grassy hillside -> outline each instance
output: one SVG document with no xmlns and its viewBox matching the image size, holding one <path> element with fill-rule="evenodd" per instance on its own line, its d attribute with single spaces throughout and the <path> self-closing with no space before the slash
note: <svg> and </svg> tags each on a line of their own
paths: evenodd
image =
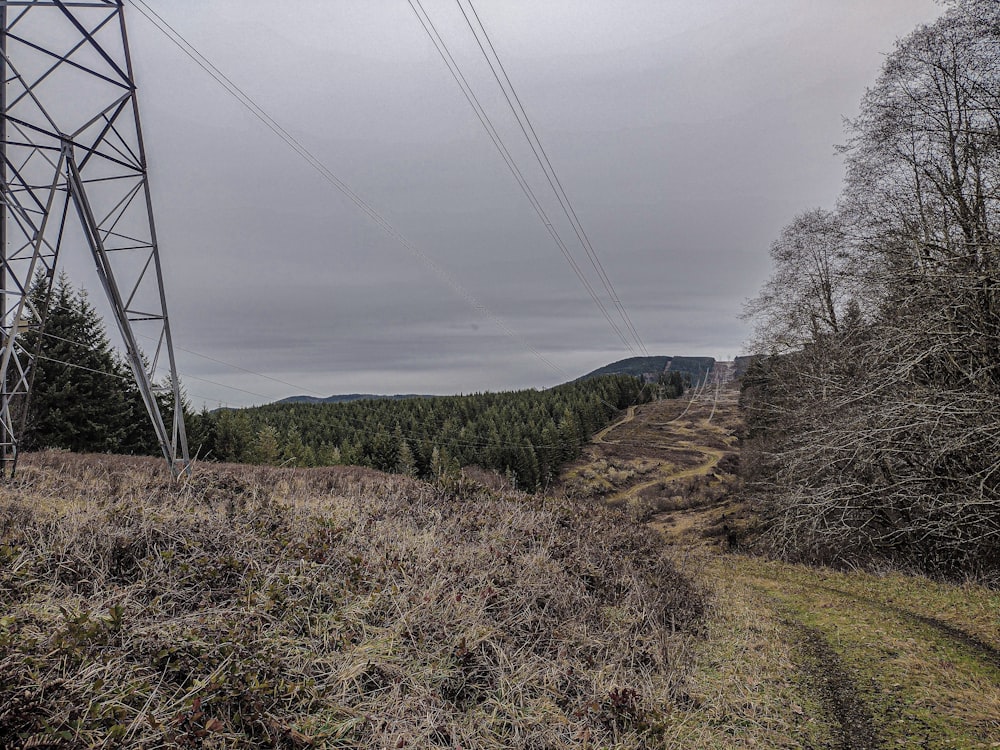
<svg viewBox="0 0 1000 750">
<path fill-rule="evenodd" d="M 699 591 L 668 562 L 655 535 L 616 513 L 592 505 L 463 487 L 449 492 L 403 477 L 346 467 L 306 470 L 203 465 L 180 489 L 169 481 L 158 461 L 51 453 L 28 456 L 16 482 L 0 487 L 0 747 L 324 747 L 628 748 L 660 746 L 672 714 L 686 706 L 687 655 L 704 605 Z"/>
<path fill-rule="evenodd" d="M 705 637 L 696 643 L 696 663 L 688 682 L 691 707 L 666 736 L 665 748 L 858 748 L 996 748 L 1000 734 L 1000 592 L 983 585 L 941 582 L 900 571 L 835 570 L 785 563 L 752 554 L 753 508 L 740 501 L 738 434 L 742 429 L 736 389 L 703 391 L 689 399 L 640 405 L 597 435 L 580 459 L 565 469 L 558 489 L 568 495 L 628 507 L 663 535 L 678 560 L 712 592 Z"/>
</svg>

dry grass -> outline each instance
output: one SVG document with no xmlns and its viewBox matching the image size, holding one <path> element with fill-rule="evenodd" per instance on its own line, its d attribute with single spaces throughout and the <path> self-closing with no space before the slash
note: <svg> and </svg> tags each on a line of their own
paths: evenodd
<svg viewBox="0 0 1000 750">
<path fill-rule="evenodd" d="M 645 458 L 635 459 L 610 457 L 598 459 L 566 473 L 561 485 L 562 492 L 569 497 L 584 498 L 600 498 L 614 492 L 628 487 L 636 481 L 645 478 L 658 471 L 670 470 L 671 466 L 665 466 L 663 462 Z"/>
<path fill-rule="evenodd" d="M 693 403 L 683 419 L 671 417 L 672 403 L 640 406 L 631 420 L 606 433 L 604 442 L 587 448 L 592 461 L 608 460 L 626 447 L 646 445 L 650 456 L 673 460 L 662 445 L 699 446 L 703 471 L 692 474 L 692 466 L 679 462 L 661 476 L 636 481 L 620 496 L 636 518 L 647 519 L 672 547 L 680 568 L 712 591 L 713 604 L 706 617 L 706 637 L 694 644 L 694 667 L 687 681 L 689 701 L 670 716 L 671 728 L 664 738 L 664 748 L 825 748 L 829 747 L 1000 748 L 1000 592 L 982 585 L 942 583 L 901 572 L 834 571 L 723 552 L 752 548 L 756 517 L 741 497 L 733 435 L 740 429 L 735 393 L 727 393 L 714 410 L 711 403 Z M 722 454 L 717 464 L 707 465 L 713 451 Z"/>
<path fill-rule="evenodd" d="M 17 481 L 0 489 L 0 747 L 328 747 L 629 748 L 663 746 L 667 717 L 686 701 L 687 654 L 703 608 L 701 595 L 663 556 L 654 534 L 603 508 L 465 486 L 449 492 L 407 479 L 353 469 L 293 470 L 205 467 L 179 491 L 164 475 L 158 462 L 49 453 L 28 458 Z"/>
<path fill-rule="evenodd" d="M 772 609 L 769 602 L 739 577 L 713 567 L 701 570 L 701 576 L 712 582 L 715 605 L 708 620 L 707 636 L 696 648 L 696 666 L 690 681 L 693 706 L 684 716 L 678 716 L 666 748 L 716 748 L 720 750 L 746 748 L 810 748 L 833 747 L 833 725 L 800 668 L 795 636 L 791 634 L 786 619 Z M 706 563 L 706 555 L 696 554 L 688 557 L 687 564 L 700 567 Z"/>
</svg>

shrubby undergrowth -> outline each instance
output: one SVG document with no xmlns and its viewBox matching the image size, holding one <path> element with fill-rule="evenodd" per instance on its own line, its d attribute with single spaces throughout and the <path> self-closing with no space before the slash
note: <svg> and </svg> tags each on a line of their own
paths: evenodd
<svg viewBox="0 0 1000 750">
<path fill-rule="evenodd" d="M 794 219 L 771 249 L 775 273 L 747 311 L 758 327 L 754 350 L 766 355 L 747 373 L 744 392 L 748 431 L 743 453 L 748 489 L 766 518 L 764 541 L 769 548 L 794 559 L 853 564 L 889 561 L 935 574 L 1000 580 L 1000 209 L 1000 6 L 992 0 L 952 0 L 942 18 L 900 40 L 850 126 L 845 190 L 835 212 L 810 211 Z"/>
<path fill-rule="evenodd" d="M 703 611 L 702 595 L 662 555 L 662 546 L 649 531 L 606 509 L 463 485 L 447 490 L 403 477 L 344 467 L 314 470 L 204 466 L 178 490 L 156 460 L 47 453 L 27 457 L 18 480 L 0 489 L 0 747 L 515 747 L 653 747 L 671 712 L 683 701 L 687 645 Z"/>
</svg>

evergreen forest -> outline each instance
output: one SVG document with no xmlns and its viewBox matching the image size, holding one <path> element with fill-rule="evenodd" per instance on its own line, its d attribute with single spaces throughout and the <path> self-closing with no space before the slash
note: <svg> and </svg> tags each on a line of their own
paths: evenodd
<svg viewBox="0 0 1000 750">
<path fill-rule="evenodd" d="M 385 399 L 323 404 L 282 403 L 238 410 L 224 409 L 195 415 L 191 422 L 202 442 L 193 445 L 204 458 L 225 461 L 294 466 L 352 464 L 425 478 L 440 479 L 456 475 L 460 467 L 475 466 L 503 473 L 520 489 L 537 490 L 553 479 L 561 465 L 579 455 L 580 447 L 623 408 L 650 400 L 656 391 L 675 397 L 683 391 L 680 375 L 672 379 L 667 389 L 644 385 L 640 379 L 627 375 L 612 375 L 546 389 L 395 400 Z"/>
<path fill-rule="evenodd" d="M 186 408 L 186 425 L 192 454 L 203 460 L 304 467 L 347 464 L 431 479 L 455 478 L 462 467 L 475 466 L 499 472 L 520 489 L 535 490 L 552 481 L 562 464 L 578 456 L 581 446 L 623 408 L 655 398 L 674 398 L 682 394 L 686 381 L 680 373 L 669 373 L 650 385 L 631 375 L 607 375 L 558 386 L 552 389 L 404 399 L 369 399 L 344 403 L 278 403 L 246 409 L 221 409 L 193 414 Z M 159 455 L 160 449 L 128 366 L 110 345 L 104 324 L 82 290 L 77 290 L 62 276 L 53 285 L 40 276 L 31 289 L 34 310 L 48 309 L 44 327 L 32 318 L 24 334 L 25 347 L 36 352 L 31 401 L 19 404 L 25 424 L 24 446 L 30 451 L 51 448 L 83 452 Z M 166 415 L 170 412 L 169 394 L 160 406 Z"/>
</svg>

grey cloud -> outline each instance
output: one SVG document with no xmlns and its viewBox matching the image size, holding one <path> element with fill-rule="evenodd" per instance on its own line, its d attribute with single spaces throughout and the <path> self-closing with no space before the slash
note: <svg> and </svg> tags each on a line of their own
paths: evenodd
<svg viewBox="0 0 1000 750">
<path fill-rule="evenodd" d="M 627 355 L 532 212 L 404 2 L 295 2 L 278 13 L 262 0 L 156 2 L 157 10 L 411 240 L 564 372 L 554 372 L 476 312 L 436 275 L 376 227 L 135 13 L 130 23 L 173 328 L 178 345 L 325 394 L 344 391 L 445 392 L 547 386 Z M 933 0 L 855 0 L 803 3 L 798 0 L 623 2 L 477 0 L 479 9 L 587 231 L 651 353 L 733 356 L 747 331 L 736 315 L 767 275 L 767 245 L 796 212 L 835 200 L 841 175 L 832 145 L 842 140 L 841 116 L 851 114 L 894 39 L 941 12 Z M 573 237 L 451 2 L 425 1 L 564 238 Z M 246 403 L 288 395 L 295 390 L 180 352 L 181 371 L 259 394 L 253 395 L 191 380 L 197 403 Z M 574 256 L 596 282 L 586 258 L 574 241 Z"/>
</svg>

